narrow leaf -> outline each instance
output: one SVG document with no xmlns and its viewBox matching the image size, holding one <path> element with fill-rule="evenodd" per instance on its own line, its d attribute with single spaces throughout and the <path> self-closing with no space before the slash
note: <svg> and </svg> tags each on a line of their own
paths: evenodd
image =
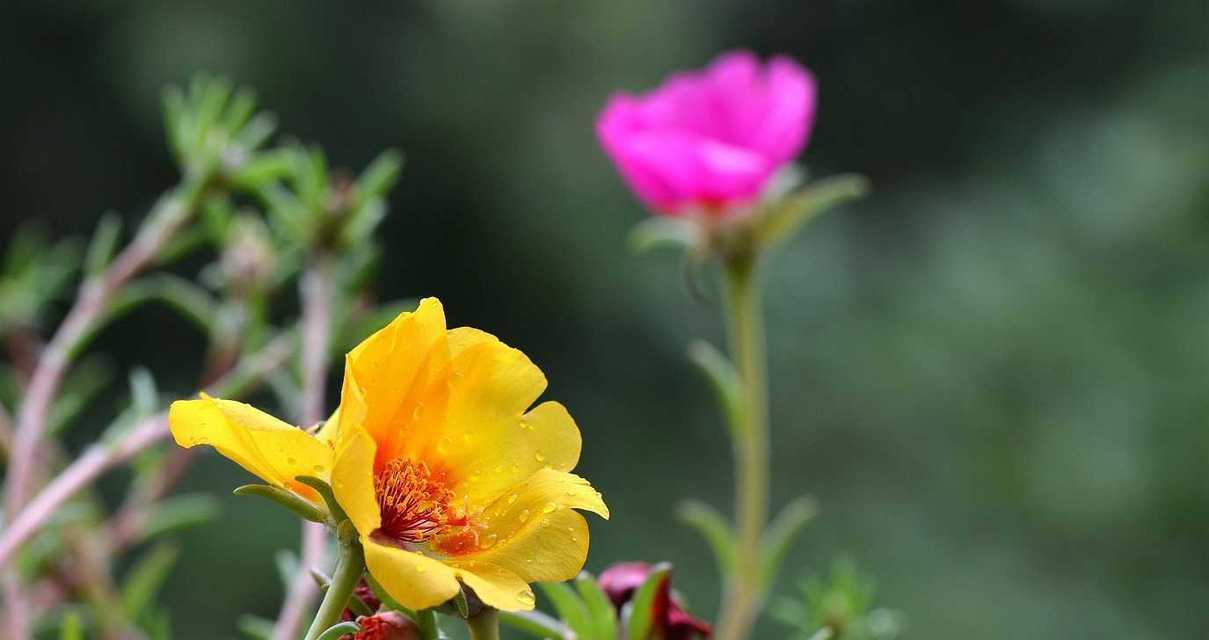
<svg viewBox="0 0 1209 640">
<path fill-rule="evenodd" d="M 612 603 L 592 575 L 583 571 L 575 580 L 575 585 L 578 592 L 589 613 L 593 626 L 594 633 L 593 637 L 599 640 L 615 640 L 617 636 L 617 613 Z"/>
<path fill-rule="evenodd" d="M 694 341 L 689 348 L 688 354 L 690 359 L 706 377 L 712 387 L 717 401 L 722 410 L 732 439 L 738 438 L 742 428 L 743 412 L 743 395 L 740 377 L 728 358 L 709 343 L 702 341 Z"/>
<path fill-rule="evenodd" d="M 201 494 L 177 496 L 160 502 L 150 513 L 142 525 L 139 535 L 139 540 L 146 540 L 169 533 L 173 533 L 209 522 L 215 519 L 220 511 L 219 503 L 213 496 Z"/>
<path fill-rule="evenodd" d="M 268 485 L 256 484 L 251 484 L 238 487 L 232 492 L 236 495 L 241 496 L 253 495 L 269 499 L 290 510 L 300 517 L 313 522 L 322 523 L 327 521 L 327 514 L 319 507 L 290 491 Z"/>
<path fill-rule="evenodd" d="M 773 520 L 763 535 L 761 546 L 763 550 L 762 567 L 762 587 L 766 593 L 773 587 L 780 567 L 793 540 L 802 529 L 817 514 L 817 506 L 812 499 L 803 497 L 797 499 L 785 506 Z"/>
<path fill-rule="evenodd" d="M 343 622 L 330 627 L 319 635 L 317 640 L 337 640 L 343 636 L 353 634 L 359 631 L 360 627 L 354 622 Z"/>
<path fill-rule="evenodd" d="M 863 176 L 852 174 L 843 174 L 814 182 L 778 203 L 773 204 L 761 222 L 758 230 L 760 242 L 767 246 L 781 242 L 791 236 L 806 223 L 821 213 L 841 204 L 864 196 L 870 190 L 870 181 Z"/>
<path fill-rule="evenodd" d="M 401 172 L 403 164 L 402 154 L 395 150 L 387 150 L 377 156 L 358 178 L 356 184 L 359 195 L 365 199 L 378 198 L 383 196 L 396 182 Z"/>
<path fill-rule="evenodd" d="M 630 233 L 629 240 L 631 247 L 638 252 L 644 252 L 659 248 L 676 248 L 690 250 L 702 244 L 704 240 L 700 229 L 694 222 L 685 219 L 673 218 L 659 216 L 648 218 L 637 224 Z"/>
<path fill-rule="evenodd" d="M 591 621 L 590 613 L 586 605 L 572 589 L 565 583 L 544 582 L 538 583 L 539 587 L 552 604 L 559 617 L 574 631 L 577 637 L 586 640 L 592 640 L 594 627 Z"/>
<path fill-rule="evenodd" d="M 645 582 L 637 589 L 630 604 L 627 626 L 629 640 L 650 640 L 653 636 L 657 602 L 660 595 L 660 591 L 667 588 L 666 582 L 670 577 L 671 566 L 665 562 L 653 567 Z"/>
<path fill-rule="evenodd" d="M 319 478 L 312 476 L 297 476 L 296 480 L 316 490 L 324 500 L 335 523 L 340 523 L 347 519 L 347 516 L 335 497 L 329 484 L 325 481 Z M 324 520 L 318 520 L 315 522 L 321 522 Z"/>
<path fill-rule="evenodd" d="M 179 556 L 179 550 L 174 544 L 160 544 L 144 554 L 128 572 L 121 590 L 121 603 L 127 619 L 135 620 L 139 618 L 149 604 L 153 603 L 159 590 L 169 575 Z"/>
<path fill-rule="evenodd" d="M 722 577 L 728 576 L 733 572 L 735 565 L 735 545 L 734 534 L 728 521 L 712 507 L 700 501 L 690 500 L 682 503 L 678 509 L 678 516 L 680 520 L 696 529 L 706 540 L 713 552 Z"/>
<path fill-rule="evenodd" d="M 241 633 L 250 640 L 272 640 L 274 624 L 272 621 L 252 615 L 244 615 L 239 618 L 238 623 L 238 627 Z"/>
<path fill-rule="evenodd" d="M 102 216 L 97 226 L 86 253 L 85 263 L 85 275 L 94 277 L 100 274 L 109 264 L 116 251 L 121 236 L 122 224 L 120 216 L 114 212 L 108 212 Z"/>
<path fill-rule="evenodd" d="M 558 620 L 538 611 L 521 611 L 519 612 L 500 612 L 500 622 L 504 625 L 544 640 L 586 640 L 577 637 Z"/>
</svg>

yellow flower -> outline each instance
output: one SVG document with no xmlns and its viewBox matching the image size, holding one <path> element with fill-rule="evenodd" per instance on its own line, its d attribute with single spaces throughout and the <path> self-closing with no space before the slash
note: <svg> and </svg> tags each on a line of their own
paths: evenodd
<svg viewBox="0 0 1209 640">
<path fill-rule="evenodd" d="M 607 506 L 587 481 L 571 473 L 579 458 L 582 437 L 564 406 L 550 400 L 529 409 L 547 386 L 542 372 L 523 354 L 488 334 L 471 328 L 446 329 L 441 303 L 430 297 L 363 342 L 347 356 L 340 408 L 318 437 L 311 437 L 243 404 L 205 398 L 175 404 L 170 419 L 174 435 L 181 445 L 208 444 L 268 482 L 306 494 L 289 474 L 316 475 L 330 480 L 336 498 L 359 534 L 369 572 L 391 596 L 409 608 L 421 609 L 439 605 L 455 595 L 463 582 L 487 605 L 504 610 L 525 610 L 535 606 L 530 582 L 564 580 L 577 575 L 586 558 L 589 537 L 586 520 L 573 509 L 584 509 L 608 518 Z"/>
</svg>

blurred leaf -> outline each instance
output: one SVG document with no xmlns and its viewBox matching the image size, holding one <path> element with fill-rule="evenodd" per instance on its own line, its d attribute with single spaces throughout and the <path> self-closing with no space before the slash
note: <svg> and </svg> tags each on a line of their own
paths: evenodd
<svg viewBox="0 0 1209 640">
<path fill-rule="evenodd" d="M 48 304 L 60 297 L 80 266 L 80 249 L 74 241 L 67 240 L 51 245 L 41 233 L 30 227 L 21 227 L 10 239 L 0 275 L 0 334 L 19 328 L 34 327 L 40 322 Z"/>
<path fill-rule="evenodd" d="M 868 179 L 863 176 L 852 174 L 845 174 L 819 180 L 776 203 L 772 203 L 759 221 L 758 236 L 760 244 L 768 247 L 781 242 L 794 234 L 806 223 L 821 213 L 846 202 L 862 197 L 869 192 L 870 186 Z"/>
<path fill-rule="evenodd" d="M 328 514 L 307 500 L 290 491 L 269 485 L 259 484 L 248 484 L 237 488 L 232 492 L 238 496 L 258 496 L 268 499 L 289 510 L 300 517 L 313 522 L 322 523 L 326 522 Z"/>
<path fill-rule="evenodd" d="M 578 638 L 559 621 L 539 611 L 520 611 L 518 612 L 500 612 L 500 622 L 504 625 L 544 640 L 586 640 Z M 608 640 L 615 640 L 615 636 Z"/>
<path fill-rule="evenodd" d="M 154 602 L 159 591 L 169 575 L 179 556 L 179 548 L 172 544 L 159 544 L 139 558 L 127 573 L 121 589 L 121 603 L 127 619 L 138 620 L 149 604 Z"/>
<path fill-rule="evenodd" d="M 690 251 L 700 247 L 704 242 L 702 230 L 696 222 L 686 218 L 676 218 L 664 216 L 654 216 L 645 219 L 637 224 L 631 231 L 629 239 L 631 247 L 640 252 L 663 248 L 674 248 Z"/>
<path fill-rule="evenodd" d="M 185 494 L 163 500 L 154 505 L 141 527 L 139 539 L 146 540 L 198 526 L 216 519 L 220 512 L 220 503 L 214 497 L 204 494 Z"/>
<path fill-rule="evenodd" d="M 52 435 L 60 435 L 65 432 L 79 414 L 90 405 L 107 386 L 112 379 L 113 374 L 112 369 L 102 357 L 89 357 L 70 369 L 61 387 L 61 391 L 52 405 L 49 420 L 49 430 Z"/>
<path fill-rule="evenodd" d="M 761 545 L 763 555 L 762 562 L 762 588 L 767 593 L 774 585 L 780 568 L 794 539 L 802 529 L 817 513 L 817 507 L 813 499 L 801 497 L 786 505 L 772 521 L 763 534 Z"/>
<path fill-rule="evenodd" d="M 729 359 L 709 343 L 697 340 L 689 346 L 689 358 L 706 377 L 709 381 L 718 403 L 721 408 L 732 439 L 738 438 L 742 428 L 743 412 L 743 394 L 740 378 Z"/>
<path fill-rule="evenodd" d="M 208 337 L 214 331 L 216 301 L 208 292 L 186 279 L 168 274 L 155 274 L 138 279 L 128 284 L 119 292 L 111 306 L 106 322 L 110 322 L 149 302 L 161 302 L 192 323 Z"/>
<path fill-rule="evenodd" d="M 79 612 L 75 610 L 68 610 L 63 616 L 59 636 L 60 640 L 85 640 L 83 625 Z"/>
<path fill-rule="evenodd" d="M 139 367 L 130 372 L 131 404 L 139 419 L 148 417 L 156 412 L 159 407 L 158 393 L 155 381 L 150 371 L 143 367 Z"/>
<path fill-rule="evenodd" d="M 714 554 L 721 576 L 725 578 L 734 572 L 736 555 L 734 534 L 730 524 L 720 513 L 710 506 L 700 501 L 690 500 L 682 502 L 676 513 L 680 520 L 696 529 L 706 540 Z"/>
<path fill-rule="evenodd" d="M 356 185 L 359 196 L 366 200 L 384 197 L 387 191 L 397 182 L 403 166 L 403 157 L 401 153 L 395 150 L 387 150 L 378 155 L 361 174 L 358 178 Z"/>
<path fill-rule="evenodd" d="M 617 613 L 612 603 L 592 575 L 582 571 L 575 581 L 576 588 L 588 612 L 593 628 L 592 638 L 599 640 L 615 640 L 617 636 Z"/>
<path fill-rule="evenodd" d="M 629 614 L 626 624 L 628 635 L 628 640 L 649 640 L 654 637 L 655 609 L 660 590 L 666 588 L 666 583 L 670 576 L 671 566 L 666 563 L 661 563 L 654 566 L 644 583 L 636 590 L 631 601 L 627 606 Z"/>
<path fill-rule="evenodd" d="M 118 244 L 121 239 L 122 225 L 121 217 L 113 212 L 107 212 L 100 219 L 88 248 L 85 260 L 85 274 L 91 278 L 100 275 L 109 264 L 118 249 Z"/>
<path fill-rule="evenodd" d="M 252 615 L 242 615 L 238 621 L 238 628 L 243 635 L 250 640 L 272 640 L 274 624 L 272 621 Z"/>
<path fill-rule="evenodd" d="M 570 627 L 577 637 L 586 640 L 592 640 L 594 628 L 587 606 L 571 588 L 566 583 L 542 582 L 537 585 L 551 602 L 559 618 Z"/>
<path fill-rule="evenodd" d="M 293 167 L 293 156 L 289 149 L 277 149 L 258 154 L 254 159 L 244 164 L 229 177 L 233 183 L 248 191 L 259 192 L 266 189 L 272 184 L 284 179 L 290 175 Z"/>
<path fill-rule="evenodd" d="M 278 576 L 284 586 L 287 588 L 292 584 L 298 571 L 302 570 L 300 558 L 297 553 L 290 549 L 280 549 L 274 555 L 274 563 L 277 570 Z M 330 578 L 327 583 L 330 585 Z M 311 574 L 313 578 L 315 574 Z"/>
</svg>

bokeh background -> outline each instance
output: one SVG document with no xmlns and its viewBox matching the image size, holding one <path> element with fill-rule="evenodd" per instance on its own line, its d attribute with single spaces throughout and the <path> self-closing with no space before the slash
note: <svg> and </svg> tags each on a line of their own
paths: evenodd
<svg viewBox="0 0 1209 640">
<path fill-rule="evenodd" d="M 386 249 L 375 284 L 382 300 L 438 294 L 454 323 L 484 327 L 524 350 L 549 374 L 551 396 L 570 406 L 586 437 L 582 469 L 613 506 L 613 521 L 593 521 L 592 571 L 619 559 L 671 560 L 677 584 L 700 614 L 713 615 L 716 577 L 705 544 L 673 518 L 671 506 L 693 496 L 729 510 L 731 465 L 722 423 L 684 349 L 694 337 L 720 341 L 717 305 L 695 301 L 684 289 L 676 255 L 633 255 L 626 234 L 644 215 L 596 146 L 592 121 L 611 91 L 648 89 L 672 70 L 698 66 L 730 47 L 791 54 L 816 71 L 822 92 L 817 128 L 803 161 L 815 175 L 860 170 L 876 185 L 872 197 L 822 218 L 776 256 L 767 270 L 773 400 L 775 502 L 813 494 L 822 509 L 786 562 L 779 592 L 846 552 L 878 581 L 878 601 L 908 614 L 911 638 L 1170 638 L 1199 636 L 1209 622 L 1209 283 L 1209 5 L 1199 1 L 1013 0 L 955 3 L 846 1 L 521 3 L 445 0 L 378 4 L 207 2 L 17 2 L 0 11 L 0 50 L 9 89 L 0 104 L 0 245 L 29 220 L 56 235 L 84 235 L 107 208 L 135 219 L 176 176 L 162 136 L 160 88 L 207 69 L 253 87 L 291 135 L 323 145 L 335 163 L 360 168 L 385 146 L 403 149 L 409 161 L 378 239 Z M 223 498 L 223 517 L 183 536 L 184 556 L 165 593 L 179 638 L 233 637 L 238 613 L 274 614 L 281 596 L 272 553 L 296 545 L 296 523 L 284 513 L 247 499 Z M 146 363 L 174 391 L 187 394 L 202 340 L 175 316 L 149 308 L 105 333 L 98 345 L 121 371 Z M 190 474 L 184 489 L 224 495 L 246 476 L 232 464 L 209 455 Z M 784 638 L 785 629 L 767 621 L 757 637 Z M 77 446 L 96 437 L 86 426 L 71 436 Z"/>
</svg>

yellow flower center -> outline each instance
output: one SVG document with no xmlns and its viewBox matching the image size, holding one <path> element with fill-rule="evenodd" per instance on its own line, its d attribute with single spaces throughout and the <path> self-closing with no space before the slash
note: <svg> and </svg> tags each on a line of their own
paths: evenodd
<svg viewBox="0 0 1209 640">
<path fill-rule="evenodd" d="M 417 544 L 425 542 L 445 529 L 451 520 L 449 505 L 454 493 L 445 484 L 443 474 L 434 474 L 425 463 L 404 459 L 395 459 L 386 464 L 374 477 L 374 486 L 381 515 L 381 527 L 374 533 L 398 544 Z"/>
</svg>

